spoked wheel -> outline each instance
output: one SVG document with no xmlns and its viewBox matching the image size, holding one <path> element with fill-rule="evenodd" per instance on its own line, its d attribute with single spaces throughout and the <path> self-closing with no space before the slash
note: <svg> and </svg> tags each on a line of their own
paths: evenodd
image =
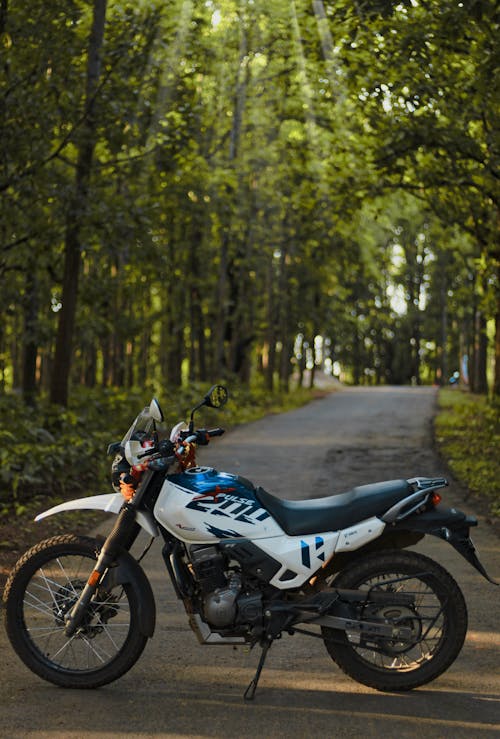
<svg viewBox="0 0 500 739">
<path fill-rule="evenodd" d="M 138 629 L 138 596 L 130 584 L 98 589 L 81 624 L 73 636 L 66 637 L 64 616 L 71 610 L 84 586 L 96 560 L 96 542 L 89 538 L 66 535 L 46 540 L 32 548 L 20 559 L 9 578 L 4 592 L 6 629 L 15 652 L 31 670 L 48 681 L 64 687 L 94 688 L 113 681 L 129 670 L 143 651 L 147 638 Z"/>
<path fill-rule="evenodd" d="M 399 551 L 375 553 L 355 562 L 342 571 L 333 583 L 333 587 L 367 590 L 367 603 L 358 607 L 357 619 L 405 628 L 406 639 L 366 636 L 359 633 L 341 632 L 323 626 L 322 633 L 329 654 L 342 670 L 358 682 L 383 691 L 398 691 L 409 690 L 432 681 L 452 664 L 461 650 L 467 630 L 467 613 L 464 598 L 454 579 L 439 564 L 416 552 Z M 414 605 L 370 603 L 369 591 L 410 594 L 414 599 Z"/>
</svg>

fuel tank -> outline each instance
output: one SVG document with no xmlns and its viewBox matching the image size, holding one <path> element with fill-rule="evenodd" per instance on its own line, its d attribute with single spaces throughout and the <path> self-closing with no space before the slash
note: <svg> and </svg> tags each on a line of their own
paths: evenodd
<svg viewBox="0 0 500 739">
<path fill-rule="evenodd" d="M 179 474 L 170 475 L 165 479 L 154 509 L 155 519 L 178 538 L 190 543 L 199 543 L 218 541 L 222 539 L 246 538 L 257 539 L 284 535 L 283 531 L 268 511 L 263 508 L 256 497 L 254 485 L 244 478 L 207 467 L 196 467 Z"/>
</svg>

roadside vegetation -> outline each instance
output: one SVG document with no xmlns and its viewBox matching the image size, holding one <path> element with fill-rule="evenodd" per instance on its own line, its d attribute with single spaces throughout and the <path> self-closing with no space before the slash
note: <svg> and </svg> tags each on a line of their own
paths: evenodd
<svg viewBox="0 0 500 739">
<path fill-rule="evenodd" d="M 489 514 L 500 521 L 500 404 L 496 401 L 490 401 L 484 396 L 476 395 L 456 389 L 442 389 L 439 394 L 439 411 L 435 423 L 435 433 L 438 449 L 447 462 L 454 475 L 470 490 L 472 495 L 486 503 Z"/>
<path fill-rule="evenodd" d="M 92 391 L 82 388 L 73 394 L 73 402 L 68 409 L 41 402 L 36 409 L 27 407 L 18 396 L 5 396 L 0 399 L 0 521 L 28 513 L 40 500 L 58 500 L 103 492 L 109 488 L 109 471 L 111 460 L 106 454 L 108 444 L 122 438 L 136 415 L 147 404 L 154 393 L 149 389 L 142 391 Z M 273 412 L 282 412 L 301 405 L 313 397 L 315 392 L 302 388 L 293 393 L 268 392 L 258 387 L 248 388 L 230 383 L 230 400 L 224 410 L 216 412 L 205 409 L 199 415 L 201 425 L 220 425 L 227 428 L 243 422 L 248 422 Z M 187 418 L 189 411 L 208 390 L 208 384 L 196 384 L 188 389 L 175 389 L 158 396 L 166 419 L 164 426 L 168 430 L 175 422 Z"/>
</svg>

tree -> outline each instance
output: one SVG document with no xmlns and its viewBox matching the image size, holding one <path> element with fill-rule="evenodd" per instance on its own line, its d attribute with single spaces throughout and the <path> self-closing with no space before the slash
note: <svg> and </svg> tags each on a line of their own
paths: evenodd
<svg viewBox="0 0 500 739">
<path fill-rule="evenodd" d="M 379 189 L 394 188 L 410 192 L 427 204 L 445 224 L 458 226 L 476 239 L 478 264 L 482 267 L 477 282 L 476 318 L 477 391 L 486 391 L 484 321 L 498 313 L 498 268 L 499 158 L 497 129 L 499 100 L 494 81 L 498 73 L 497 39 L 500 23 L 497 4 L 487 0 L 466 4 L 451 2 L 415 2 L 388 4 L 364 3 L 351 11 L 343 3 L 330 12 L 333 18 L 341 16 L 346 27 L 340 54 L 350 88 L 357 95 L 365 120 L 365 129 L 373 154 L 373 163 L 380 175 Z M 371 57 L 362 52 L 352 54 L 352 47 L 373 49 Z M 500 366 L 500 357 L 497 353 L 495 365 Z"/>
<path fill-rule="evenodd" d="M 89 39 L 85 97 L 84 103 L 83 120 L 77 144 L 77 155 L 74 190 L 68 206 L 65 235 L 64 264 L 64 271 L 62 287 L 62 307 L 60 313 L 55 351 L 50 398 L 53 403 L 67 405 L 69 377 L 71 365 L 81 257 L 81 235 L 84 226 L 89 197 L 89 190 L 93 159 L 97 139 L 95 109 L 101 74 L 101 62 L 104 39 L 107 0 L 94 0 L 91 31 Z"/>
<path fill-rule="evenodd" d="M 455 2 L 350 2 L 235 0 L 136 4 L 73 1 L 48 9 L 36 0 L 26 9 L 4 3 L 0 7 L 3 82 L 0 92 L 0 188 L 6 205 L 0 216 L 0 276 L 4 296 L 0 338 L 0 380 L 5 388 L 21 387 L 28 403 L 51 382 L 51 400 L 66 404 L 72 385 L 128 387 L 153 383 L 178 386 L 184 382 L 237 376 L 246 384 L 259 372 L 269 388 L 289 388 L 293 370 L 302 384 L 307 363 L 313 384 L 317 362 L 340 362 L 347 378 L 358 383 L 443 380 L 462 354 L 470 356 L 470 377 L 476 389 L 484 379 L 485 325 L 495 315 L 497 280 L 495 251 L 497 160 L 495 100 L 487 81 L 495 75 L 493 39 L 497 21 L 492 2 L 475 2 L 470 25 L 466 11 Z M 23 295 L 22 314 L 16 309 L 17 294 Z"/>
</svg>

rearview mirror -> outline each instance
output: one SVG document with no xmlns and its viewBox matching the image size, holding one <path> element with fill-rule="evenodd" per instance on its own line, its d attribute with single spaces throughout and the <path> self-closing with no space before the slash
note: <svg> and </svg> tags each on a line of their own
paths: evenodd
<svg viewBox="0 0 500 739">
<path fill-rule="evenodd" d="M 154 421 L 159 423 L 163 421 L 164 419 L 163 413 L 161 409 L 160 405 L 157 399 L 153 398 L 151 401 L 149 408 L 149 413 L 151 417 Z"/>
<path fill-rule="evenodd" d="M 228 391 L 223 385 L 214 385 L 208 392 L 203 399 L 191 412 L 189 427 L 189 429 L 192 433 L 194 426 L 194 415 L 195 411 L 204 406 L 215 408 L 220 408 L 228 401 Z"/>
<path fill-rule="evenodd" d="M 224 406 L 228 399 L 228 391 L 224 386 L 220 385 L 214 385 L 207 393 L 204 398 L 204 404 L 208 406 L 208 407 L 217 408 Z"/>
</svg>

